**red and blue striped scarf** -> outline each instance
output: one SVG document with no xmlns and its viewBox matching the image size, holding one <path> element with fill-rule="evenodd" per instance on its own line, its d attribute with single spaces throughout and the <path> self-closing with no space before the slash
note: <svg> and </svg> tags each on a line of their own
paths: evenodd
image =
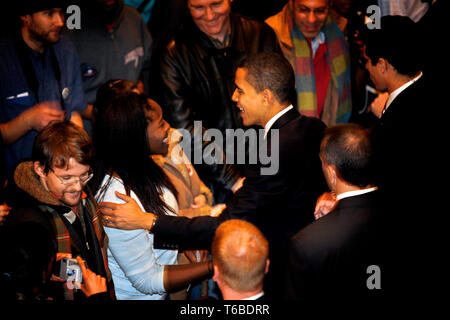
<svg viewBox="0 0 450 320">
<path fill-rule="evenodd" d="M 343 34 L 335 22 L 329 16 L 327 21 L 321 31 L 325 34 L 326 45 L 328 50 L 325 56 L 328 67 L 330 71 L 331 80 L 338 94 L 338 104 L 336 118 L 336 123 L 348 122 L 352 110 L 351 95 L 350 57 L 349 56 L 348 45 Z M 295 59 L 296 88 L 297 92 L 298 110 L 304 115 L 320 118 L 317 101 L 313 62 L 311 50 L 307 40 L 297 28 L 292 17 L 290 20 L 289 29 L 294 47 Z M 291 10 L 287 11 L 292 15 Z"/>
</svg>

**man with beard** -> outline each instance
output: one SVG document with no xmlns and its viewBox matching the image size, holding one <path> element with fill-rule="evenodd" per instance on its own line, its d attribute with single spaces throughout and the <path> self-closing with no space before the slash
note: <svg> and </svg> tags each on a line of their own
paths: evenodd
<svg viewBox="0 0 450 320">
<path fill-rule="evenodd" d="M 47 279 L 45 287 L 42 283 L 35 285 L 42 288 L 42 294 L 55 300 L 76 300 L 85 298 L 80 291 L 74 290 L 74 284 L 61 275 L 58 262 L 64 258 L 82 258 L 86 263 L 86 267 L 99 276 L 109 279 L 108 292 L 113 293 L 111 278 L 107 262 L 105 235 L 97 209 L 95 200 L 88 190 L 84 191 L 87 183 L 93 176 L 91 165 L 93 150 L 91 140 L 84 129 L 68 121 L 51 123 L 37 135 L 32 152 L 32 160 L 21 162 L 17 167 L 14 174 L 14 183 L 10 186 L 14 199 L 21 200 L 13 203 L 13 209 L 5 224 L 8 244 L 16 254 L 12 256 L 19 260 L 29 257 L 49 258 L 39 264 L 47 264 L 46 273 L 53 276 L 43 277 Z M 22 267 L 29 272 L 36 272 L 31 263 Z M 10 256 L 5 259 L 15 259 Z M 20 281 L 17 285 L 20 290 Z"/>
<path fill-rule="evenodd" d="M 5 159 L 8 177 L 12 176 L 14 166 L 21 160 L 30 156 L 33 142 L 37 134 L 52 121 L 70 120 L 82 127 L 82 122 L 80 114 L 86 107 L 79 69 L 78 57 L 74 47 L 66 38 L 59 36 L 64 25 L 64 5 L 59 1 L 47 1 L 28 1 L 20 2 L 20 8 L 17 13 L 22 25 L 18 30 L 0 44 L 0 130 L 5 146 Z"/>
</svg>

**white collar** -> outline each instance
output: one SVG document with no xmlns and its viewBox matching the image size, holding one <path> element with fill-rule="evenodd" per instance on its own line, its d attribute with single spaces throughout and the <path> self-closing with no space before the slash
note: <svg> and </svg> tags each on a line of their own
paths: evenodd
<svg viewBox="0 0 450 320">
<path fill-rule="evenodd" d="M 325 42 L 325 36 L 324 32 L 320 31 L 318 35 L 313 39 L 311 41 L 311 47 L 313 54 L 313 59 L 315 55 L 319 46 Z"/>
<path fill-rule="evenodd" d="M 396 97 L 403 91 L 415 82 L 422 77 L 423 73 L 421 72 L 420 71 L 419 75 L 409 81 L 400 87 L 395 90 L 390 94 L 386 103 L 385 106 L 383 113 L 384 113 Z"/>
<path fill-rule="evenodd" d="M 346 198 L 364 194 L 367 193 L 372 192 L 378 189 L 378 187 L 373 187 L 369 188 L 346 192 L 340 194 L 336 196 L 336 199 L 339 200 Z"/>
<path fill-rule="evenodd" d="M 240 300 L 256 300 L 264 295 L 264 291 L 261 291 L 261 292 L 253 296 L 242 299 Z"/>
<path fill-rule="evenodd" d="M 272 126 L 276 121 L 277 120 L 287 112 L 292 109 L 293 109 L 293 105 L 291 105 L 287 107 L 279 112 L 269 120 L 266 124 L 264 128 L 264 139 L 266 139 L 267 134 L 270 129 Z"/>
</svg>

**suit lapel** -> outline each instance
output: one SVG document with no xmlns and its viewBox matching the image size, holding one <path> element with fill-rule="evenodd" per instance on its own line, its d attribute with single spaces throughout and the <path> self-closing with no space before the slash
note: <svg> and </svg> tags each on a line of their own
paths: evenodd
<svg viewBox="0 0 450 320">
<path fill-rule="evenodd" d="M 291 109 L 274 122 L 274 123 L 269 130 L 268 135 L 269 138 L 270 136 L 269 134 L 272 129 L 279 129 L 294 119 L 301 117 L 300 113 L 296 110 L 295 109 Z"/>
<path fill-rule="evenodd" d="M 405 108 L 414 106 L 409 103 L 405 103 L 405 101 L 408 102 L 415 93 L 422 89 L 423 83 L 423 76 L 404 90 L 394 99 L 389 107 L 385 112 L 381 118 L 381 120 L 389 118 L 391 114 L 395 114 L 400 112 L 406 114 L 416 111 L 417 110 L 401 110 Z"/>
</svg>

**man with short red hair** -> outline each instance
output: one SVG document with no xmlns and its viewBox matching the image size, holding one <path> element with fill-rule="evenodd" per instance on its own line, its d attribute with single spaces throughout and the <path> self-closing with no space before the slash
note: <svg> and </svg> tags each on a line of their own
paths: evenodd
<svg viewBox="0 0 450 320">
<path fill-rule="evenodd" d="M 269 252 L 268 241 L 257 227 L 250 223 L 243 220 L 234 219 L 223 222 L 217 229 L 211 246 L 213 259 L 214 273 L 213 280 L 216 281 L 222 293 L 224 300 L 256 300 L 264 296 L 263 285 L 264 276 L 268 271 L 270 262 L 268 256 Z"/>
</svg>

